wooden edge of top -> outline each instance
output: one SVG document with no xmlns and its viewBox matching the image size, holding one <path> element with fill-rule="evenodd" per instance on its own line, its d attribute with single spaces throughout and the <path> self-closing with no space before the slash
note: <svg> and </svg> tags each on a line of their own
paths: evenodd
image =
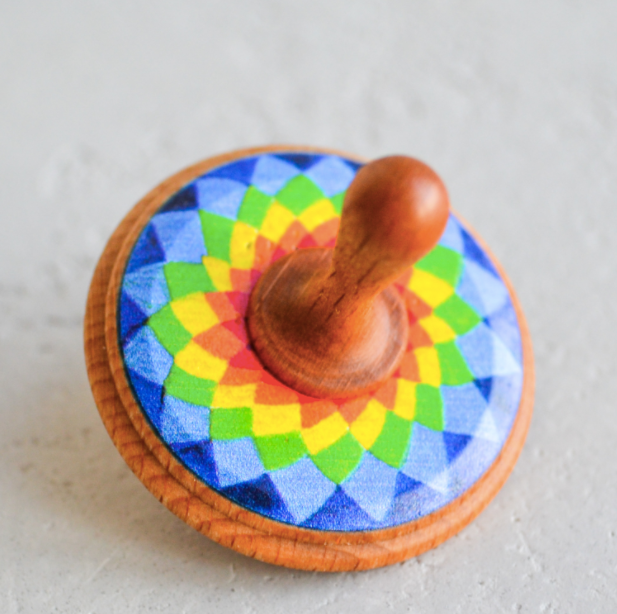
<svg viewBox="0 0 617 614">
<path fill-rule="evenodd" d="M 525 318 L 509 279 L 484 242 L 464 224 L 486 251 L 506 284 L 517 315 L 523 346 L 523 389 L 520 405 L 509 436 L 500 453 L 486 473 L 469 489 L 454 501 L 424 518 L 391 528 L 365 532 L 332 532 L 303 529 L 272 520 L 238 506 L 202 483 L 178 462 L 155 434 L 136 403 L 125 375 L 117 340 L 116 319 L 117 292 L 131 248 L 139 234 L 154 212 L 172 195 L 193 179 L 210 169 L 235 159 L 269 151 L 283 152 L 308 151 L 341 155 L 354 160 L 363 161 L 355 156 L 328 149 L 280 145 L 246 149 L 211 158 L 180 171 L 155 188 L 130 211 L 111 237 L 97 266 L 89 292 L 85 322 L 85 349 L 88 374 L 94 397 L 105 426 L 124 459 L 146 487 L 177 516 L 218 543 L 263 561 L 299 569 L 327 571 L 343 571 L 373 568 L 401 561 L 433 548 L 459 531 L 478 515 L 496 494 L 509 475 L 522 448 L 531 418 L 534 392 L 534 374 L 531 342 Z"/>
</svg>

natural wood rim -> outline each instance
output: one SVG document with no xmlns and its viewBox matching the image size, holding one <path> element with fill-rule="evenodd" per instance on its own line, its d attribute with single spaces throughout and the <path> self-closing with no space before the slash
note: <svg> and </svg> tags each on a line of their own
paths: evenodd
<svg viewBox="0 0 617 614">
<path fill-rule="evenodd" d="M 119 225 L 109 241 L 95 271 L 88 298 L 85 323 L 85 346 L 87 369 L 95 400 L 110 436 L 127 463 L 149 490 L 173 512 L 189 524 L 215 541 L 242 553 L 268 562 L 300 569 L 339 571 L 377 567 L 400 561 L 433 548 L 462 529 L 482 511 L 501 487 L 511 471 L 522 448 L 532 414 L 534 386 L 533 360 L 530 336 L 519 302 L 505 273 L 481 239 L 473 235 L 488 253 L 507 287 L 517 315 L 523 346 L 523 388 L 520 406 L 509 436 L 497 458 L 486 472 L 471 488 L 449 504 L 424 518 L 392 528 L 354 533 L 317 531 L 295 527 L 269 519 L 238 506 L 202 483 L 178 462 L 153 432 L 134 399 L 124 371 L 117 340 L 116 319 L 117 292 L 132 245 L 154 212 L 173 194 L 193 179 L 212 168 L 241 157 L 271 151 L 283 152 L 306 151 L 337 154 L 360 161 L 356 156 L 328 149 L 280 145 L 240 150 L 205 160 L 176 174 L 162 183 L 141 200 Z"/>
</svg>

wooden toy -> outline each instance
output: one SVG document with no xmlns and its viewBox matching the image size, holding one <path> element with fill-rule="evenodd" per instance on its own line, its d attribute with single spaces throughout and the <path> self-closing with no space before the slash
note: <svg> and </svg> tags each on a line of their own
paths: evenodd
<svg viewBox="0 0 617 614">
<path fill-rule="evenodd" d="M 267 562 L 305 570 L 338 571 L 368 569 L 398 562 L 437 546 L 475 518 L 503 485 L 522 447 L 532 413 L 534 377 L 531 344 L 523 314 L 503 270 L 475 234 L 449 208 L 447 191 L 435 172 L 417 160 L 397 155 L 368 163 L 340 152 L 304 147 L 277 146 L 243 150 L 210 159 L 178 173 L 150 192 L 126 217 L 108 242 L 92 280 L 85 321 L 85 351 L 91 387 L 105 426 L 123 457 L 145 486 L 177 516 L 218 543 Z"/>
</svg>

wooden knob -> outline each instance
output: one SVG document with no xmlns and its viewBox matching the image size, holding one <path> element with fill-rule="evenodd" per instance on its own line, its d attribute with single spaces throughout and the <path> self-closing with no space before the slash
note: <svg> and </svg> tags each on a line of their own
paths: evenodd
<svg viewBox="0 0 617 614">
<path fill-rule="evenodd" d="M 254 348 L 266 367 L 279 379 L 303 394 L 323 398 L 344 398 L 358 395 L 376 388 L 394 372 L 407 346 L 408 321 L 405 307 L 399 293 L 388 286 L 436 244 L 444 229 L 449 214 L 449 202 L 445 187 L 434 171 L 420 161 L 402 156 L 391 156 L 374 161 L 361 168 L 346 193 L 336 248 L 312 248 L 298 250 L 273 263 L 259 280 L 251 296 L 248 315 L 249 331 Z"/>
</svg>

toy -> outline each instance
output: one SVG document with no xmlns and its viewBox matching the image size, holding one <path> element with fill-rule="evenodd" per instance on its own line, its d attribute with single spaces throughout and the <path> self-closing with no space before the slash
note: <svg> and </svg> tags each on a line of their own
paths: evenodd
<svg viewBox="0 0 617 614">
<path fill-rule="evenodd" d="M 86 355 L 92 391 L 109 434 L 134 473 L 172 512 L 215 541 L 264 561 L 296 568 L 335 571 L 372 568 L 400 561 L 436 546 L 466 525 L 485 507 L 507 478 L 522 446 L 532 412 L 533 374 L 531 346 L 523 315 L 504 273 L 478 240 L 449 209 L 446 191 L 438 177 L 422 163 L 403 157 L 386 158 L 361 168 L 361 161 L 332 151 L 283 146 L 245 150 L 213 158 L 179 173 L 156 188 L 129 213 L 110 240 L 96 270 L 89 295 L 85 327 Z M 345 201 L 338 241 L 339 214 Z"/>
</svg>

